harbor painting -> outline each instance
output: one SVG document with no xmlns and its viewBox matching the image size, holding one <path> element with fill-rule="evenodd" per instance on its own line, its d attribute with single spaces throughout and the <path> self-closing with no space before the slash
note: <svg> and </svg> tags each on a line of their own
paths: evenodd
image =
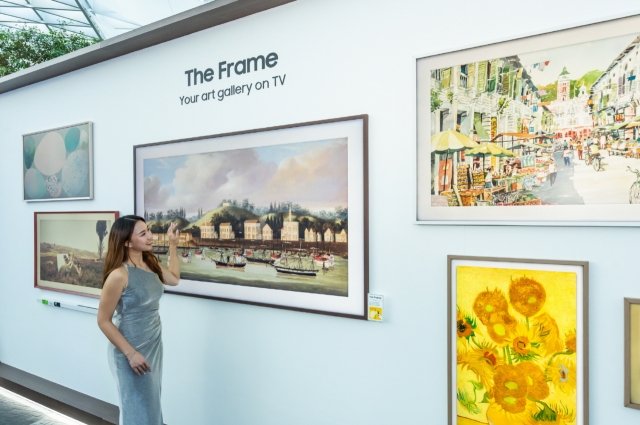
<svg viewBox="0 0 640 425">
<path fill-rule="evenodd" d="M 36 213 L 36 269 L 35 273 L 36 279 L 35 286 L 44 289 L 50 289 L 92 296 L 99 296 L 101 292 L 104 262 L 107 250 L 108 235 L 112 225 L 119 214 L 115 212 L 92 212 L 90 213 Z"/>
<path fill-rule="evenodd" d="M 486 46 L 459 52 L 448 62 L 444 55 L 418 59 L 418 106 L 419 147 L 424 153 L 419 167 L 420 209 L 430 213 L 418 215 L 444 217 L 452 214 L 469 219 L 487 219 L 525 217 L 574 221 L 587 211 L 600 213 L 591 215 L 588 219 L 617 220 L 617 214 L 602 215 L 602 205 L 618 206 L 632 217 L 630 204 L 640 204 L 640 81 L 640 33 L 630 28 L 626 34 L 622 25 L 615 32 L 603 31 L 603 37 L 569 45 L 549 43 L 550 35 L 538 44 L 524 39 L 501 43 L 491 50 Z M 500 207 L 505 206 L 521 207 L 481 212 L 475 207 Z M 560 217 L 548 207 L 565 207 L 566 216 Z"/>
<path fill-rule="evenodd" d="M 343 297 L 348 297 L 348 236 L 349 232 L 348 197 L 348 138 L 331 139 L 145 159 L 143 163 L 144 187 L 143 214 L 154 237 L 154 252 L 165 267 L 169 259 L 166 232 L 170 223 L 176 222 L 180 231 L 179 256 L 182 277 L 194 281 L 206 282 Z"/>
</svg>

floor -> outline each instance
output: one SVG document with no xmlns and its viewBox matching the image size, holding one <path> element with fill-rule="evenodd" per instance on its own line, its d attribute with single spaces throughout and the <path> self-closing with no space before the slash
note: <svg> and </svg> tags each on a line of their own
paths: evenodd
<svg viewBox="0 0 640 425">
<path fill-rule="evenodd" d="M 7 425 L 79 425 L 82 423 L 69 418 L 67 418 L 43 407 L 41 408 L 34 407 L 16 395 L 0 388 L 0 424 Z"/>
</svg>

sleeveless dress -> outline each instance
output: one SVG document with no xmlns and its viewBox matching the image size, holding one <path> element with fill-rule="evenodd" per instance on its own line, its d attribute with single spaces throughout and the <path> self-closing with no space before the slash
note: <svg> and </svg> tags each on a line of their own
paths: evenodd
<svg viewBox="0 0 640 425">
<path fill-rule="evenodd" d="M 120 425 L 163 425 L 161 406 L 161 391 L 163 348 L 161 336 L 161 322 L 159 314 L 159 301 L 164 291 L 164 287 L 157 274 L 124 264 L 128 277 L 128 283 L 116 307 L 116 326 L 135 350 L 144 356 L 151 367 L 151 371 L 138 376 L 131 367 L 125 355 L 109 342 L 108 353 L 110 367 L 118 388 L 120 412 Z"/>
</svg>

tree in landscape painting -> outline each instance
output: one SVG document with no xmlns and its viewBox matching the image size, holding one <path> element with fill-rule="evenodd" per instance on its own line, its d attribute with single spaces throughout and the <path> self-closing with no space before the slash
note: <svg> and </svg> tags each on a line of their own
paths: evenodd
<svg viewBox="0 0 640 425">
<path fill-rule="evenodd" d="M 99 259 L 102 259 L 102 255 L 104 247 L 103 241 L 108 232 L 107 229 L 106 221 L 102 220 L 98 220 L 96 224 L 96 232 L 99 238 L 98 251 Z"/>
</svg>

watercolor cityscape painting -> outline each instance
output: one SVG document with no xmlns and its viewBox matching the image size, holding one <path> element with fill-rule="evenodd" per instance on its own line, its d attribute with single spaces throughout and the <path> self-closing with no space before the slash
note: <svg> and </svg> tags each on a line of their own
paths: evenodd
<svg viewBox="0 0 640 425">
<path fill-rule="evenodd" d="M 634 33 L 556 48 L 495 57 L 431 69 L 419 83 L 419 96 L 424 99 L 430 96 L 430 108 L 425 100 L 419 118 L 430 122 L 423 127 L 430 131 L 431 170 L 422 175 L 431 180 L 431 207 L 580 205 L 615 205 L 640 203 L 640 80 L 640 35 Z M 422 191 L 427 195 L 428 186 Z"/>
<path fill-rule="evenodd" d="M 177 222 L 181 233 L 179 246 L 182 276 L 188 280 L 348 297 L 348 142 L 347 138 L 333 139 L 203 153 L 144 159 L 144 215 L 154 236 L 154 252 L 165 266 L 168 260 L 168 246 L 165 235 L 170 222 Z"/>
<path fill-rule="evenodd" d="M 500 425 L 575 424 L 579 413 L 578 394 L 579 345 L 577 335 L 578 321 L 577 276 L 575 272 L 465 266 L 456 266 L 456 288 L 454 297 L 456 301 L 455 346 L 454 364 L 456 377 L 453 383 L 455 392 L 454 413 L 457 425 L 486 424 Z"/>
</svg>

